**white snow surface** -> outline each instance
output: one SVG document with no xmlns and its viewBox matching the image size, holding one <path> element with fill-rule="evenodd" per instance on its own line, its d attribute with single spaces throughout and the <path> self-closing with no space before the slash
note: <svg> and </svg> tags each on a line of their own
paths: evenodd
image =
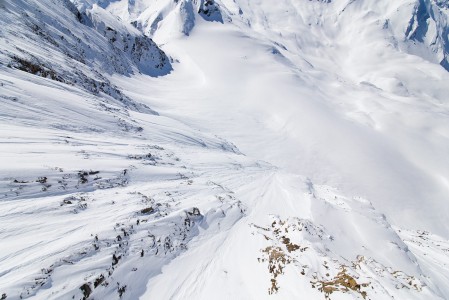
<svg viewBox="0 0 449 300">
<path fill-rule="evenodd" d="M 449 144 L 448 1 L 427 0 L 311 0 L 175 0 L 0 0 L 0 299 L 418 299 L 449 299 Z"/>
</svg>

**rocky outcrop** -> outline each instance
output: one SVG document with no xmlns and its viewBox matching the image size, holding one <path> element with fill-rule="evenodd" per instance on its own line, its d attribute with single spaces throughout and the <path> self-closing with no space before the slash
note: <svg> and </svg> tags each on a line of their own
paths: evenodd
<svg viewBox="0 0 449 300">
<path fill-rule="evenodd" d="M 448 12 L 449 6 L 449 2 L 441 0 L 418 0 L 415 5 L 413 13 L 411 17 L 405 34 L 407 39 L 413 43 L 420 44 L 429 49 L 436 59 L 445 69 L 449 71 L 449 31 L 448 22 L 449 16 Z"/>
</svg>

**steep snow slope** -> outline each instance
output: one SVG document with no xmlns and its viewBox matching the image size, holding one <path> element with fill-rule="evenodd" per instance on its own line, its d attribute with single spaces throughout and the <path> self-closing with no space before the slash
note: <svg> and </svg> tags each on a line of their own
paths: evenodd
<svg viewBox="0 0 449 300">
<path fill-rule="evenodd" d="M 47 299 L 196 299 L 448 299 L 448 228 L 445 220 L 448 214 L 448 139 L 447 72 L 438 65 L 402 51 L 410 48 L 406 33 L 415 2 L 357 1 L 213 1 L 74 1 L 76 8 L 89 24 L 80 25 L 64 14 L 53 14 L 58 26 L 82 30 L 96 36 L 90 47 L 104 41 L 105 47 L 84 64 L 85 72 L 100 73 L 104 82 L 121 93 L 127 102 L 103 91 L 96 93 L 82 85 L 15 69 L 8 53 L 19 53 L 6 40 L 20 41 L 28 50 L 30 41 L 45 42 L 47 37 L 37 34 L 15 37 L 14 32 L 27 33 L 20 25 L 21 16 L 5 24 L 2 43 L 1 90 L 1 169 L 0 294 L 10 299 L 26 298 Z M 115 51 L 113 36 L 142 36 L 130 23 L 155 39 L 173 59 L 173 64 L 164 66 L 156 79 L 151 71 L 138 74 L 139 64 L 120 42 Z M 35 21 L 61 7 L 46 0 L 37 2 L 5 2 L 10 14 L 15 3 L 32 11 L 37 7 L 45 7 Z M 67 55 L 60 45 L 45 52 L 42 46 L 34 54 L 46 68 L 54 57 Z M 55 65 L 55 70 L 75 71 L 66 60 Z M 431 53 L 423 41 L 421 55 Z M 157 65 L 159 55 L 149 61 Z M 117 34 L 109 35 L 108 25 Z"/>
<path fill-rule="evenodd" d="M 223 120 L 219 116 L 209 117 L 208 112 L 215 114 L 217 103 L 223 103 L 219 113 L 241 105 L 249 110 L 243 113 L 228 113 L 234 120 L 238 131 L 226 119 L 226 125 L 219 124 L 215 130 L 228 130 L 229 138 L 237 142 L 235 134 L 241 135 L 241 123 L 250 128 L 238 142 L 249 153 L 284 167 L 295 173 L 306 174 L 315 180 L 333 185 L 369 197 L 393 221 L 408 226 L 419 226 L 447 235 L 449 228 L 444 220 L 449 213 L 449 203 L 447 199 L 449 184 L 448 135 L 447 72 L 439 66 L 400 50 L 411 46 L 406 34 L 409 19 L 413 17 L 413 1 L 405 2 L 353 1 L 349 2 L 285 1 L 273 3 L 265 1 L 219 2 L 223 13 L 232 24 L 206 23 L 197 15 L 196 22 L 203 25 L 192 33 L 191 37 L 171 40 L 168 29 L 178 28 L 186 20 L 178 19 L 162 24 L 153 36 L 171 53 L 178 54 L 182 64 L 191 59 L 193 66 L 190 78 L 201 72 L 198 89 L 187 87 L 193 96 L 180 95 L 182 99 L 191 98 L 186 104 L 194 110 L 181 112 L 190 117 L 197 106 L 192 104 L 195 98 L 202 98 L 211 106 L 198 113 L 197 125 Z M 265 145 L 266 129 L 270 129 L 274 137 L 282 138 L 283 147 Z M 262 132 L 258 138 L 263 142 L 257 145 L 246 135 Z M 126 1 L 114 2 L 112 11 L 124 11 L 117 8 Z M 137 1 L 142 11 L 145 3 Z M 253 123 L 248 116 L 257 116 Z M 438 26 L 445 27 L 445 22 L 440 22 Z M 171 93 L 166 89 L 158 93 Z"/>
<path fill-rule="evenodd" d="M 124 24 L 105 11 L 96 6 L 90 10 L 81 12 L 68 0 L 56 0 L 52 1 L 5 1 L 2 8 L 2 17 L 0 24 L 2 28 L 2 48 L 0 54 L 0 63 L 4 65 L 75 86 L 79 86 L 95 94 L 104 93 L 129 105 L 133 101 L 125 96 L 114 86 L 110 82 L 106 75 L 114 73 L 129 75 L 139 72 L 154 76 L 167 74 L 171 69 L 167 56 L 156 45 L 152 40 L 143 35 L 130 25 Z"/>
</svg>

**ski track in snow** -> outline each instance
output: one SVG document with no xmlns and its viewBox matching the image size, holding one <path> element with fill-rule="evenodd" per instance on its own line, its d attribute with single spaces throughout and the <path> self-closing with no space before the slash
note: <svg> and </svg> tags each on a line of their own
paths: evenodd
<svg viewBox="0 0 449 300">
<path fill-rule="evenodd" d="M 449 299 L 448 182 L 449 159 L 447 87 L 449 76 L 444 68 L 447 48 L 444 31 L 448 7 L 433 1 L 349 1 L 212 1 L 72 1 L 16 2 L 6 0 L 0 9 L 13 11 L 8 20 L 34 19 L 44 15 L 48 23 L 32 34 L 19 23 L 4 24 L 9 29 L 1 32 L 0 73 L 0 226 L 0 299 Z M 82 59 L 66 55 L 77 35 L 88 37 L 80 47 L 89 54 Z M 80 26 L 56 42 L 61 27 Z M 27 62 L 10 56 L 15 51 L 31 60 Z M 428 20 L 429 27 L 424 35 L 420 16 Z M 151 36 L 164 52 L 138 31 Z M 34 71 L 37 61 L 46 67 Z M 57 12 L 72 12 L 64 19 Z M 409 41 L 399 38 L 407 32 Z M 9 58 L 22 66 L 10 65 Z M 23 5 L 26 16 L 18 13 Z M 55 4 L 59 10 L 48 11 Z"/>
</svg>

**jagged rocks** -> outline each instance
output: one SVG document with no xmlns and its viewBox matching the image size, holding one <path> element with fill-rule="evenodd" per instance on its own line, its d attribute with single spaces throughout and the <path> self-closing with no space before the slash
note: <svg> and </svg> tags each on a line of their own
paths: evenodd
<svg viewBox="0 0 449 300">
<path fill-rule="evenodd" d="M 447 1 L 437 0 L 417 0 L 414 7 L 412 14 L 405 32 L 405 38 L 413 43 L 411 44 L 421 44 L 429 48 L 430 55 L 434 57 L 440 64 L 444 68 L 449 72 L 449 43 L 448 39 L 449 31 L 448 25 L 449 21 L 449 16 L 447 10 L 449 8 L 449 4 Z M 419 51 L 415 49 L 412 45 L 410 51 L 415 52 Z"/>
<path fill-rule="evenodd" d="M 223 18 L 221 12 L 217 3 L 213 0 L 198 0 L 197 7 L 198 5 L 198 14 L 208 21 L 217 21 L 223 23 Z"/>
<path fill-rule="evenodd" d="M 88 298 L 92 292 L 92 290 L 89 284 L 86 283 L 84 284 L 80 287 L 81 292 L 82 290 L 83 296 L 83 300 L 89 299 Z"/>
</svg>

